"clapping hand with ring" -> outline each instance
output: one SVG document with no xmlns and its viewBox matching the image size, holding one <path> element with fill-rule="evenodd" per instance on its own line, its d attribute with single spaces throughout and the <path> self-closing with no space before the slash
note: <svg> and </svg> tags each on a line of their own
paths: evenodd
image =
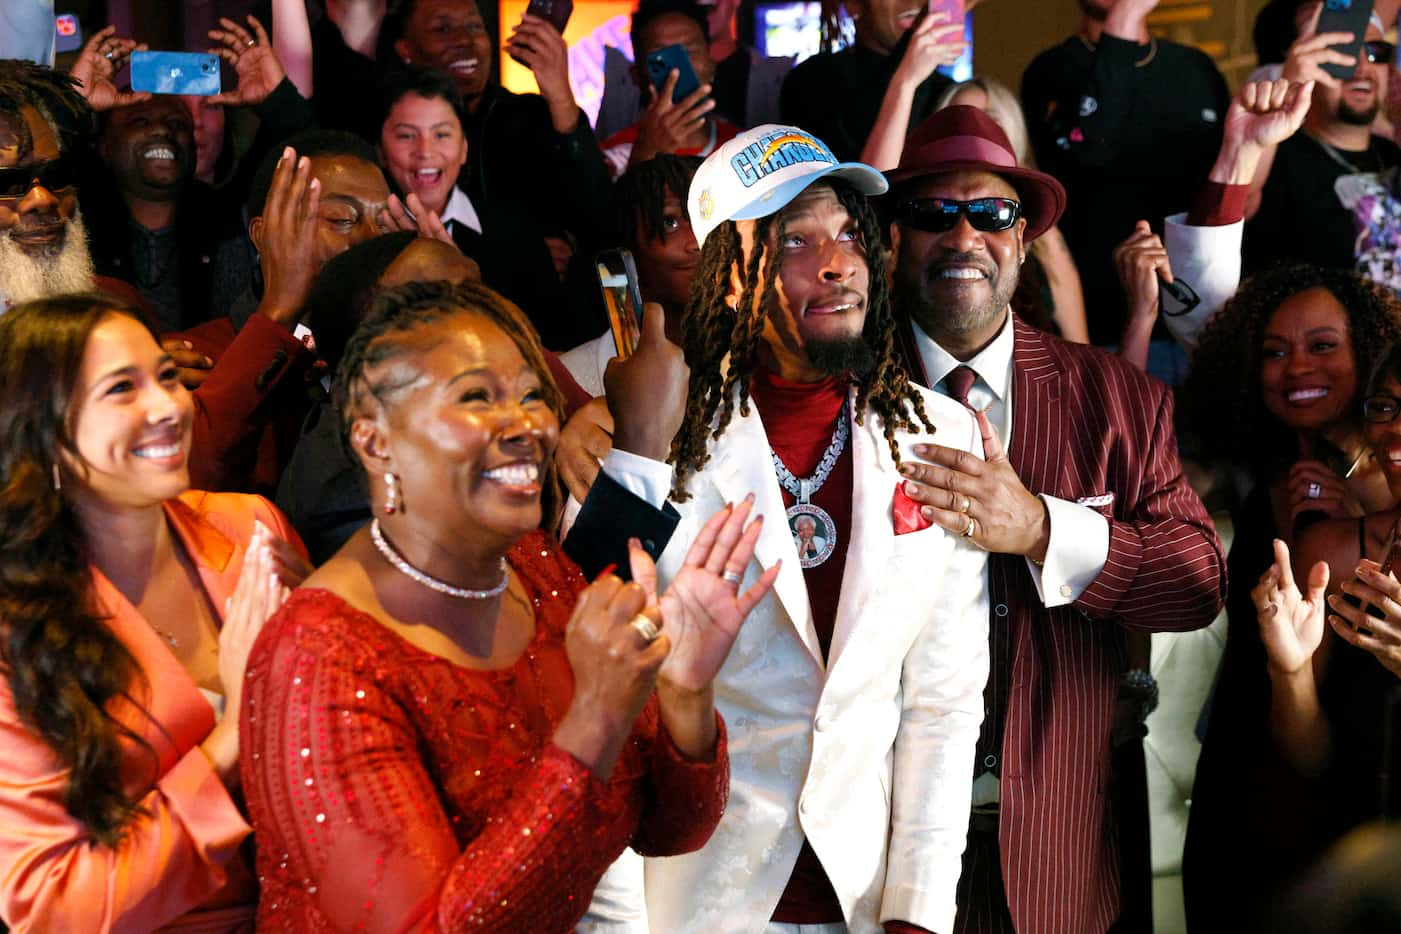
<svg viewBox="0 0 1401 934">
<path fill-rule="evenodd" d="M 669 587 L 656 598 L 657 574 L 653 561 L 634 539 L 630 544 L 630 562 L 634 581 L 641 585 L 660 611 L 664 633 L 671 641 L 671 651 L 660 671 L 660 684 L 682 692 L 693 693 L 707 690 L 725 660 L 747 614 L 769 593 L 782 562 L 767 569 L 752 586 L 742 592 L 739 587 L 763 526 L 762 516 L 746 524 L 753 507 L 753 497 L 715 514 L 701 529 Z"/>
<path fill-rule="evenodd" d="M 968 539 L 983 549 L 996 553 L 1023 555 L 1042 561 L 1049 543 L 1050 520 L 1044 503 L 1023 485 L 1009 461 L 998 436 L 984 412 L 975 413 L 982 439 L 985 458 L 981 459 L 968 452 L 935 444 L 916 444 L 913 451 L 922 460 L 906 461 L 901 465 L 906 496 L 921 504 L 921 515 L 954 534 Z"/>
</svg>

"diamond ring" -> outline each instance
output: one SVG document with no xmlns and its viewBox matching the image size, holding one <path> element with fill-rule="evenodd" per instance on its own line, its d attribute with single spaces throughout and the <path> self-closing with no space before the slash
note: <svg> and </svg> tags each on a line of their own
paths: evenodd
<svg viewBox="0 0 1401 934">
<path fill-rule="evenodd" d="M 650 644 L 658 638 L 660 631 L 649 617 L 639 613 L 627 625 L 634 628 L 643 639 L 645 644 Z"/>
<path fill-rule="evenodd" d="M 1312 499 L 1317 499 L 1321 497 L 1322 489 L 1321 485 L 1316 482 L 1310 482 L 1307 487 L 1306 494 L 1307 498 Z"/>
</svg>

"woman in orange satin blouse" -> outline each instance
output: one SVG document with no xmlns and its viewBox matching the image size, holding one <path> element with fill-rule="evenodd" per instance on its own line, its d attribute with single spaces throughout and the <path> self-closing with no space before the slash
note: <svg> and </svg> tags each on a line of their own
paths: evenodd
<svg viewBox="0 0 1401 934">
<path fill-rule="evenodd" d="M 258 497 L 188 491 L 192 404 L 171 359 L 132 309 L 106 296 L 68 296 L 19 305 L 0 317 L 0 673 L 0 915 L 13 932 L 195 930 L 213 932 L 250 930 L 258 892 L 243 845 L 251 830 L 234 799 L 239 774 L 237 726 L 245 661 L 258 630 L 307 570 L 296 535 L 273 507 Z"/>
</svg>

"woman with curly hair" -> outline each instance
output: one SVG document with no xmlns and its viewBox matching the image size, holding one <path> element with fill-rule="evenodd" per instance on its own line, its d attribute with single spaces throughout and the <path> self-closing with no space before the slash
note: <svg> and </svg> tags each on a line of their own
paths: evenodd
<svg viewBox="0 0 1401 934">
<path fill-rule="evenodd" d="M 21 304 L 0 317 L 0 593 L 0 867 L 0 917 L 14 932 L 140 930 L 242 931 L 250 928 L 258 890 L 241 846 L 251 830 L 238 808 L 238 719 L 245 659 L 263 622 L 305 570 L 293 533 L 275 509 L 255 496 L 189 492 L 192 403 L 173 362 L 132 308 L 103 295 L 79 295 Z"/>
<path fill-rule="evenodd" d="M 1291 826 L 1278 820 L 1278 798 L 1286 797 L 1290 778 L 1271 737 L 1271 689 L 1267 656 L 1249 590 L 1271 564 L 1273 539 L 1292 544 L 1303 529 L 1318 519 L 1356 519 L 1365 513 L 1392 506 L 1394 499 L 1362 433 L 1360 376 L 1369 373 L 1380 349 L 1401 336 L 1401 306 L 1385 291 L 1352 272 L 1287 265 L 1249 279 L 1202 333 L 1191 372 L 1179 391 L 1179 419 L 1199 458 L 1222 471 L 1239 496 L 1232 513 L 1235 537 L 1229 560 L 1228 636 L 1197 771 L 1184 865 L 1188 912 L 1209 929 L 1232 929 L 1232 917 L 1217 910 L 1221 874 L 1230 866 L 1233 886 L 1246 885 L 1241 911 L 1282 871 L 1277 862 L 1292 848 L 1280 835 Z M 1243 859 L 1232 840 L 1251 836 L 1275 842 Z M 1250 803 L 1241 801 L 1241 788 L 1249 788 Z"/>
</svg>

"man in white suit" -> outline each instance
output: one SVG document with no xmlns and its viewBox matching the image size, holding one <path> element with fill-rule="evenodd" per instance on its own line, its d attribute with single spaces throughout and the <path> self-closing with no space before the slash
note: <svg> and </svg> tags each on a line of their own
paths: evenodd
<svg viewBox="0 0 1401 934">
<path fill-rule="evenodd" d="M 722 933 L 951 931 L 970 796 L 968 784 L 988 668 L 986 556 L 965 538 L 928 524 L 902 495 L 896 462 L 934 432 L 942 443 L 981 456 L 981 438 L 966 408 L 909 382 L 897 356 L 880 230 L 866 196 L 885 191 L 885 179 L 866 165 L 839 163 L 824 144 L 797 128 L 767 125 L 743 133 L 705 160 L 689 189 L 690 218 L 702 251 L 685 325 L 685 359 L 691 375 L 683 413 L 659 411 L 657 386 L 686 378 L 678 361 L 668 374 L 615 365 L 606 380 L 617 428 L 605 471 L 658 508 L 669 497 L 683 517 L 658 565 L 663 579 L 675 571 L 703 516 L 752 493 L 765 524 L 750 567 L 731 581 L 738 587 L 781 562 L 773 593 L 752 613 L 715 685 L 716 701 L 728 724 L 732 780 L 727 813 L 706 848 L 684 857 L 647 859 L 642 870 L 630 852 L 605 878 L 582 930 Z M 794 531 L 809 516 L 826 531 L 821 552 L 799 557 Z"/>
</svg>

